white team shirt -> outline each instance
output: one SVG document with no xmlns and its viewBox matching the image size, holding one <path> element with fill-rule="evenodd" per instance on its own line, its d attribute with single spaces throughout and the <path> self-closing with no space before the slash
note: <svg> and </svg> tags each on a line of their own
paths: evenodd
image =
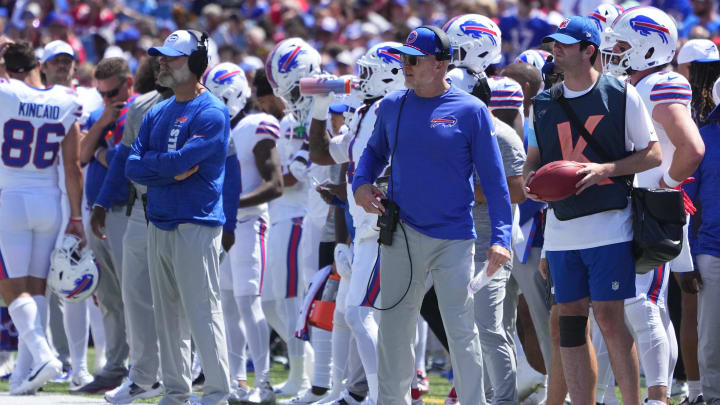
<svg viewBox="0 0 720 405">
<path fill-rule="evenodd" d="M 364 150 L 373 132 L 377 117 L 376 113 L 381 100 L 378 100 L 369 106 L 358 108 L 348 122 L 348 133 L 332 138 L 329 147 L 329 151 L 336 163 L 349 163 L 347 177 L 348 206 L 356 229 L 356 235 L 358 239 L 365 236 L 374 235 L 376 231 L 374 227 L 377 221 L 377 215 L 368 213 L 355 202 L 352 189 L 352 183 L 355 170 Z M 365 109 L 367 112 L 361 120 L 362 113 Z"/>
<path fill-rule="evenodd" d="M 524 97 L 521 84 L 508 77 L 498 76 L 490 76 L 487 81 L 491 91 L 491 98 L 488 107 L 491 112 L 500 109 L 508 109 L 517 110 L 522 112 Z M 476 77 L 471 74 L 464 68 L 455 68 L 448 72 L 445 79 L 451 84 L 469 93 L 471 93 L 477 81 Z"/>
<path fill-rule="evenodd" d="M 675 72 L 656 72 L 645 77 L 637 83 L 636 87 L 651 117 L 655 107 L 660 104 L 677 103 L 685 105 L 688 116 L 692 116 L 690 106 L 692 95 L 691 86 L 685 77 Z M 653 119 L 654 125 L 662 152 L 662 161 L 661 165 L 636 175 L 636 180 L 639 187 L 657 188 L 661 178 L 671 165 L 676 148 L 672 143 L 662 125 Z M 662 274 L 656 270 L 636 277 L 636 289 L 639 294 L 644 293 L 652 300 L 654 295 L 657 304 L 663 308 L 665 299 L 667 286 L 667 273 L 661 283 L 660 280 Z M 684 272 L 693 270 L 692 258 L 687 239 L 687 226 L 686 226 L 682 250 L 679 256 L 663 267 L 662 271 Z"/>
<path fill-rule="evenodd" d="M 655 107 L 660 104 L 679 103 L 686 107 L 688 116 L 691 115 L 690 105 L 692 94 L 690 85 L 686 78 L 676 72 L 656 72 L 645 77 L 638 82 L 636 87 L 651 117 Z M 636 176 L 639 187 L 657 187 L 661 178 L 671 165 L 673 156 L 676 149 L 670 140 L 662 125 L 653 120 L 654 125 L 662 152 L 662 161 L 661 165 L 641 173 Z"/>
<path fill-rule="evenodd" d="M 46 89 L 34 88 L 22 81 L 11 79 L 0 79 L 0 98 L 3 108 L 0 109 L 0 125 L 2 125 L 2 136 L 0 140 L 0 189 L 23 188 L 58 187 L 58 172 L 57 168 L 60 145 L 73 123 L 82 117 L 83 109 L 76 92 L 68 87 L 56 85 Z"/>
<path fill-rule="evenodd" d="M 269 211 L 271 223 L 276 223 L 286 219 L 305 216 L 307 210 L 308 182 L 306 178 L 302 178 L 293 186 L 284 188 L 282 196 L 269 202 Z M 283 169 L 283 173 L 287 173 L 290 164 L 306 139 L 307 141 L 307 133 L 301 134 L 297 132 L 298 122 L 292 114 L 288 114 L 280 121 L 280 138 L 278 144 L 278 150 Z M 306 125 L 306 133 L 309 129 L 309 125 Z"/>
<path fill-rule="evenodd" d="M 263 113 L 249 114 L 239 121 L 230 133 L 235 149 L 235 154 L 240 164 L 241 180 L 241 189 L 240 196 L 246 195 L 256 189 L 263 181 L 257 167 L 253 150 L 260 141 L 268 139 L 278 142 L 280 132 L 279 123 L 274 116 Z M 257 206 L 238 208 L 238 220 L 253 216 L 255 217 L 267 215 L 268 209 L 268 204 L 264 203 Z"/>
<path fill-rule="evenodd" d="M 612 210 L 563 221 L 558 220 L 552 209 L 548 210 L 547 221 L 544 237 L 544 250 L 551 251 L 578 250 L 624 242 L 632 240 L 632 229 L 631 206 L 629 202 L 625 209 Z M 644 150 L 650 142 L 658 140 L 651 118 L 637 90 L 632 85 L 627 84 L 626 100 L 625 133 L 625 151 Z M 582 96 L 592 89 L 594 85 L 582 91 L 572 91 L 563 85 L 565 97 L 570 99 Z M 533 127 L 530 123 L 531 133 Z"/>
</svg>

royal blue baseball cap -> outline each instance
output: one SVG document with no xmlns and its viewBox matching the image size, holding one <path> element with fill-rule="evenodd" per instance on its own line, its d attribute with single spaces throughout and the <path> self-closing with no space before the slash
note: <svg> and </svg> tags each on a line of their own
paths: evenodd
<svg viewBox="0 0 720 405">
<path fill-rule="evenodd" d="M 388 51 L 392 53 L 399 53 L 417 56 L 435 55 L 442 52 L 441 41 L 432 30 L 424 27 L 419 27 L 412 31 L 408 36 L 403 46 L 392 48 Z M 449 53 L 452 54 L 452 46 Z"/>
<path fill-rule="evenodd" d="M 346 104 L 341 102 L 337 102 L 330 105 L 329 109 L 330 113 L 337 114 L 344 114 L 342 113 L 348 112 L 352 113 L 356 110 L 355 109 Z"/>
<path fill-rule="evenodd" d="M 553 34 L 546 36 L 542 42 L 547 42 L 556 41 L 566 45 L 576 44 L 582 41 L 587 41 L 599 47 L 601 42 L 600 35 L 595 22 L 590 18 L 582 16 L 573 16 L 563 20 L 558 27 L 558 30 Z"/>
</svg>

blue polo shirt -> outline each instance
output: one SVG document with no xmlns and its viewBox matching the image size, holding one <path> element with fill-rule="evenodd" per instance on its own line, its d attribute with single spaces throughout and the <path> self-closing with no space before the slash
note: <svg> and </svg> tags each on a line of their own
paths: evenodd
<svg viewBox="0 0 720 405">
<path fill-rule="evenodd" d="M 449 90 L 437 97 L 427 98 L 419 97 L 410 89 L 401 112 L 399 108 L 406 91 L 390 93 L 380 103 L 373 133 L 359 161 L 353 180 L 353 191 L 363 184 L 372 184 L 382 172 L 392 157 L 392 178 L 387 195 L 399 205 L 401 219 L 424 235 L 440 239 L 471 239 L 476 237 L 471 209 L 474 202 L 473 170 L 477 170 L 481 186 L 486 197 L 492 230 L 490 243 L 510 249 L 512 218 L 509 194 L 500 153 L 490 115 L 484 103 L 452 85 Z"/>
<path fill-rule="evenodd" d="M 147 217 L 154 225 L 163 230 L 172 230 L 182 223 L 192 223 L 209 226 L 220 226 L 225 223 L 222 195 L 230 127 L 228 111 L 224 104 L 207 90 L 192 100 L 178 103 L 174 96 L 155 105 L 144 117 L 137 138 L 132 145 L 125 169 L 127 177 L 136 182 L 148 186 L 147 197 Z M 176 181 L 173 177 L 188 171 L 196 165 L 200 166 L 198 172 L 181 181 Z"/>
</svg>

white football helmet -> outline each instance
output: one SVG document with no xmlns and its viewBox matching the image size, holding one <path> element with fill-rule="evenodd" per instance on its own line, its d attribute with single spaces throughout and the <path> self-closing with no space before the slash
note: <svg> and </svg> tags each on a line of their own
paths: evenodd
<svg viewBox="0 0 720 405">
<path fill-rule="evenodd" d="M 225 62 L 217 65 L 206 71 L 202 78 L 202 84 L 211 91 L 211 93 L 224 102 L 228 109 L 230 118 L 235 117 L 245 106 L 251 94 L 251 90 L 244 72 L 240 67 L 233 63 Z"/>
<path fill-rule="evenodd" d="M 596 23 L 599 32 L 602 34 L 606 28 L 610 27 L 618 16 L 624 12 L 624 8 L 622 6 L 615 4 L 604 3 L 599 5 L 587 16 Z"/>
<path fill-rule="evenodd" d="M 402 60 L 401 55 L 389 52 L 392 49 L 403 45 L 396 42 L 381 42 L 368 50 L 357 62 L 361 81 L 360 82 L 359 89 L 364 99 L 368 99 L 381 97 L 392 91 L 404 88 L 405 84 L 404 76 L 402 68 Z"/>
<path fill-rule="evenodd" d="M 501 55 L 501 32 L 498 26 L 490 19 L 484 16 L 476 14 L 466 14 L 451 18 L 442 29 L 447 33 L 454 50 L 453 63 L 456 67 L 463 67 L 470 68 L 482 73 L 490 64 L 497 62 Z"/>
<path fill-rule="evenodd" d="M 542 72 L 542 68 L 545 64 L 550 53 L 546 51 L 538 49 L 531 49 L 523 52 L 513 61 L 516 63 L 527 63 L 533 65 L 540 72 Z"/>
<path fill-rule="evenodd" d="M 79 302 L 91 296 L 97 287 L 99 282 L 100 273 L 95 261 L 94 256 L 90 248 L 86 246 L 79 248 L 80 240 L 76 235 L 66 234 L 63 238 L 61 245 L 52 252 L 49 272 L 47 282 L 48 287 L 66 302 Z"/>
<path fill-rule="evenodd" d="M 614 21 L 613 25 L 602 34 L 603 40 L 602 55 L 605 72 L 618 76 L 626 73 L 629 68 L 635 71 L 642 71 L 672 62 L 677 46 L 677 28 L 671 17 L 657 8 L 646 6 L 630 8 L 624 12 Z M 619 45 L 619 41 L 630 45 L 628 49 L 622 49 L 628 45 Z"/>
<path fill-rule="evenodd" d="M 321 58 L 319 53 L 310 45 L 301 38 L 289 38 L 278 43 L 267 58 L 266 63 L 266 71 L 268 80 L 273 88 L 274 94 L 283 99 L 287 108 L 287 112 L 295 114 L 300 119 L 308 112 L 312 101 L 312 97 L 303 95 L 299 92 L 299 79 L 306 77 L 310 77 L 321 73 Z"/>
</svg>

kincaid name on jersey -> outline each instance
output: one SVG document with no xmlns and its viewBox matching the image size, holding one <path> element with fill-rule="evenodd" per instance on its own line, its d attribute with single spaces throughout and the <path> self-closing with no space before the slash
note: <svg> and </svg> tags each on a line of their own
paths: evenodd
<svg viewBox="0 0 720 405">
<path fill-rule="evenodd" d="M 30 103 L 24 102 L 19 102 L 18 111 L 18 115 L 26 117 L 45 119 L 49 119 L 56 120 L 60 118 L 60 112 L 61 110 L 59 106 L 51 105 Z"/>
</svg>

